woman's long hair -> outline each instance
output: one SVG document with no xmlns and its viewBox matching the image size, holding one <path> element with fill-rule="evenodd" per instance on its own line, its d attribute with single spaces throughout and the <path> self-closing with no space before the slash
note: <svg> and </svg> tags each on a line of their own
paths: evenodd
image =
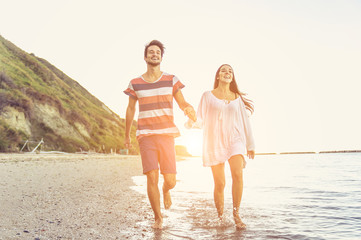
<svg viewBox="0 0 361 240">
<path fill-rule="evenodd" d="M 239 95 L 244 103 L 247 109 L 252 113 L 254 112 L 254 108 L 253 101 L 245 97 L 246 93 L 240 92 L 236 83 L 234 71 L 233 72 L 233 76 L 232 80 L 230 84 L 230 91 L 231 91 Z M 228 64 L 222 64 L 218 69 L 215 76 L 214 89 L 215 89 L 218 87 L 219 83 L 219 73 L 222 67 L 226 65 L 231 67 L 233 71 L 233 68 Z"/>
</svg>

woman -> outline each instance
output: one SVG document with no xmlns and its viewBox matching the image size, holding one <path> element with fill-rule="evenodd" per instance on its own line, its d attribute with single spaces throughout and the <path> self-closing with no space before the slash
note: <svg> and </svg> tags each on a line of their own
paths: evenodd
<svg viewBox="0 0 361 240">
<path fill-rule="evenodd" d="M 255 154 L 255 148 L 254 141 L 250 124 L 246 111 L 249 110 L 252 114 L 254 110 L 252 102 L 243 96 L 246 94 L 239 92 L 235 79 L 232 67 L 228 64 L 224 64 L 217 69 L 213 90 L 205 92 L 201 99 L 197 114 L 197 123 L 189 119 L 185 127 L 190 127 L 197 128 L 201 127 L 204 129 L 203 140 L 203 166 L 211 166 L 214 180 L 214 199 L 219 218 L 222 219 L 223 215 L 224 203 L 225 171 L 224 173 L 225 162 L 228 160 L 232 176 L 232 186 L 233 214 L 235 222 L 237 228 L 246 228 L 239 215 L 239 209 L 241 201 L 243 189 L 243 175 L 242 170 L 245 166 L 245 154 L 248 158 L 253 159 Z"/>
</svg>

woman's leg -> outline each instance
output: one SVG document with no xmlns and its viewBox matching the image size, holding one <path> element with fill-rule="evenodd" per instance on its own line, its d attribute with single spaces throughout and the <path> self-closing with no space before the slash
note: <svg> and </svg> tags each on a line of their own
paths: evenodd
<svg viewBox="0 0 361 240">
<path fill-rule="evenodd" d="M 213 166 L 212 165 L 212 170 L 214 181 L 214 199 L 215 205 L 217 209 L 218 215 L 218 217 L 222 219 L 224 206 L 224 196 L 225 178 L 224 167 L 224 163 L 223 163 Z"/>
<path fill-rule="evenodd" d="M 243 228 L 247 225 L 244 224 L 239 216 L 239 210 L 242 197 L 243 189 L 243 166 L 244 160 L 242 155 L 235 155 L 230 158 L 229 161 L 232 177 L 232 188 L 233 210 L 233 214 L 237 229 L 238 228 Z"/>
</svg>

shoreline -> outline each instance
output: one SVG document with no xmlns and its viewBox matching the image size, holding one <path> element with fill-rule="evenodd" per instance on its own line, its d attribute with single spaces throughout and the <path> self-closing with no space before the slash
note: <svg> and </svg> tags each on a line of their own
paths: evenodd
<svg viewBox="0 0 361 240">
<path fill-rule="evenodd" d="M 142 175 L 142 170 L 140 156 L 92 154 L 0 154 L 0 238 L 9 239 L 120 239 L 137 236 L 137 232 L 144 231 L 136 226 L 137 222 L 147 219 L 152 220 L 151 212 L 144 196 L 130 188 L 135 185 L 131 177 Z"/>
</svg>

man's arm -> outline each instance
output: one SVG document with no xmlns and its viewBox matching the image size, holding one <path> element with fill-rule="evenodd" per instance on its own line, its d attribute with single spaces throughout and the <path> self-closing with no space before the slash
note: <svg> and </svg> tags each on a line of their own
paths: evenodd
<svg viewBox="0 0 361 240">
<path fill-rule="evenodd" d="M 131 147 L 130 132 L 136 109 L 136 104 L 137 100 L 132 97 L 129 97 L 129 101 L 126 112 L 126 122 L 125 135 L 125 139 L 124 143 L 126 148 L 130 148 Z"/>
<path fill-rule="evenodd" d="M 180 108 L 191 120 L 196 121 L 196 115 L 195 111 L 191 105 L 185 101 L 185 100 L 181 91 L 182 90 L 179 90 L 175 93 L 174 97 L 177 103 Z"/>
</svg>

